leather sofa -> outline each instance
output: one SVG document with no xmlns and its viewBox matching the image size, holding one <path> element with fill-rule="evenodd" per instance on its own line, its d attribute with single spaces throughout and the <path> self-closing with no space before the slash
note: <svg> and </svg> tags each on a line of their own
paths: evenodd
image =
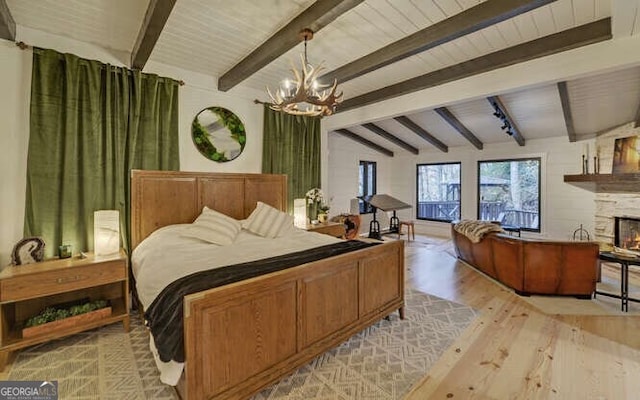
<svg viewBox="0 0 640 400">
<path fill-rule="evenodd" d="M 451 230 L 455 251 L 458 258 L 496 280 L 513 289 L 520 295 L 540 294 L 557 295 L 571 295 L 583 298 L 590 298 L 595 290 L 599 265 L 599 245 L 594 242 L 537 240 L 510 236 L 506 234 L 493 232 L 485 235 L 479 243 L 474 243 L 468 238 L 454 229 L 455 222 L 451 224 Z"/>
</svg>

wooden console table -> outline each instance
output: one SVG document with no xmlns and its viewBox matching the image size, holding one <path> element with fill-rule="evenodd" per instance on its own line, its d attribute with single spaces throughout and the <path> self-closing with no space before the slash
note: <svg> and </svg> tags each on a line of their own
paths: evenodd
<svg viewBox="0 0 640 400">
<path fill-rule="evenodd" d="M 640 299 L 637 299 L 629 297 L 628 289 L 629 269 L 629 265 L 633 265 L 640 266 L 640 257 L 630 257 L 610 252 L 600 252 L 599 257 L 600 260 L 617 263 L 621 265 L 621 276 L 620 295 L 606 292 L 595 291 L 594 297 L 598 294 L 610 297 L 621 299 L 621 309 L 624 313 L 628 311 L 628 305 L 629 301 L 640 302 Z"/>
</svg>

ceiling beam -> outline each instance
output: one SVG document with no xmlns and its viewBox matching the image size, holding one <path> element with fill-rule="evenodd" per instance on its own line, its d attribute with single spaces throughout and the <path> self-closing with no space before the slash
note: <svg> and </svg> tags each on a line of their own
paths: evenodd
<svg viewBox="0 0 640 400">
<path fill-rule="evenodd" d="M 131 61 L 132 68 L 142 70 L 147 62 L 154 47 L 177 0 L 150 0 L 146 13 L 132 52 Z"/>
<path fill-rule="evenodd" d="M 395 144 L 416 155 L 418 155 L 419 151 L 418 149 L 395 136 L 384 129 L 372 123 L 365 123 L 361 125 L 374 133 L 390 141 Z"/>
<path fill-rule="evenodd" d="M 226 92 L 288 51 L 301 42 L 299 34 L 304 28 L 308 28 L 315 32 L 317 32 L 343 14 L 359 4 L 365 0 L 318 0 L 297 16 L 292 21 L 282 28 L 219 78 L 218 83 L 218 90 Z"/>
<path fill-rule="evenodd" d="M 352 132 L 346 129 L 338 129 L 333 131 L 338 133 L 354 141 L 381 153 L 390 157 L 394 156 L 393 152 Z"/>
<path fill-rule="evenodd" d="M 448 152 L 448 146 L 443 143 L 417 124 L 405 116 L 400 116 L 393 119 L 398 122 L 437 148 L 443 152 Z"/>
<path fill-rule="evenodd" d="M 557 86 L 559 94 L 566 127 L 569 140 L 569 142 L 573 142 L 577 141 L 570 104 L 567 83 L 566 81 L 557 82 Z"/>
<path fill-rule="evenodd" d="M 556 0 L 489 0 L 410 35 L 325 74 L 318 79 L 323 82 L 331 82 L 335 79 L 342 83 L 401 60 L 454 40 L 492 25 L 556 1 Z"/>
<path fill-rule="evenodd" d="M 0 0 L 0 39 L 3 39 L 11 41 L 15 41 L 16 33 L 16 26 L 15 21 L 12 16 L 5 0 Z"/>
<path fill-rule="evenodd" d="M 506 133 L 511 136 L 517 142 L 519 146 L 525 146 L 525 140 L 515 122 L 511 117 L 509 113 L 499 97 L 497 96 L 489 96 L 487 99 L 496 111 L 497 113 L 498 111 L 504 116 L 504 120 L 509 123 L 509 128 Z"/>
<path fill-rule="evenodd" d="M 448 123 L 457 131 L 479 150 L 483 150 L 483 143 L 465 126 L 445 107 L 441 107 L 433 110 Z"/>
<path fill-rule="evenodd" d="M 606 18 L 601 20 L 574 28 L 495 52 L 455 65 L 435 71 L 416 77 L 367 93 L 346 100 L 337 107 L 339 112 L 355 108 L 436 86 L 449 82 L 538 58 L 610 39 L 611 35 L 611 18 Z"/>
</svg>

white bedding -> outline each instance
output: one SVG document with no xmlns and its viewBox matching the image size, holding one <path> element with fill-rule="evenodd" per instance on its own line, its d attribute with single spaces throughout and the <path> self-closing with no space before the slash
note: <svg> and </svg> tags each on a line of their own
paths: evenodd
<svg viewBox="0 0 640 400">
<path fill-rule="evenodd" d="M 132 270 L 136 280 L 136 291 L 145 311 L 160 292 L 173 281 L 196 272 L 285 254 L 339 242 L 341 240 L 328 235 L 308 232 L 294 227 L 282 237 L 268 239 L 242 230 L 231 245 L 221 246 L 188 237 L 181 236 L 181 232 L 188 224 L 166 226 L 157 230 L 137 246 L 132 255 Z M 151 335 L 151 348 L 163 383 L 176 386 L 183 369 L 183 364 L 171 361 L 167 363 L 160 361 Z"/>
</svg>

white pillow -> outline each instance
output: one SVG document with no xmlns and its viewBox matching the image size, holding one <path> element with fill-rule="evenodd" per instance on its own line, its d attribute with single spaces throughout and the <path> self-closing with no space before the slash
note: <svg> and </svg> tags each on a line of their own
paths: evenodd
<svg viewBox="0 0 640 400">
<path fill-rule="evenodd" d="M 247 219 L 243 222 L 243 228 L 251 232 L 264 237 L 273 238 L 280 236 L 289 231 L 289 228 L 293 226 L 293 217 L 279 210 L 261 202 L 257 202 L 257 205 L 255 209 Z"/>
<path fill-rule="evenodd" d="M 242 227 L 241 223 L 233 218 L 219 212 L 212 210 L 205 206 L 199 217 L 190 225 L 184 229 L 182 236 L 193 237 L 211 243 L 222 245 L 228 245 L 232 244 Z"/>
</svg>

